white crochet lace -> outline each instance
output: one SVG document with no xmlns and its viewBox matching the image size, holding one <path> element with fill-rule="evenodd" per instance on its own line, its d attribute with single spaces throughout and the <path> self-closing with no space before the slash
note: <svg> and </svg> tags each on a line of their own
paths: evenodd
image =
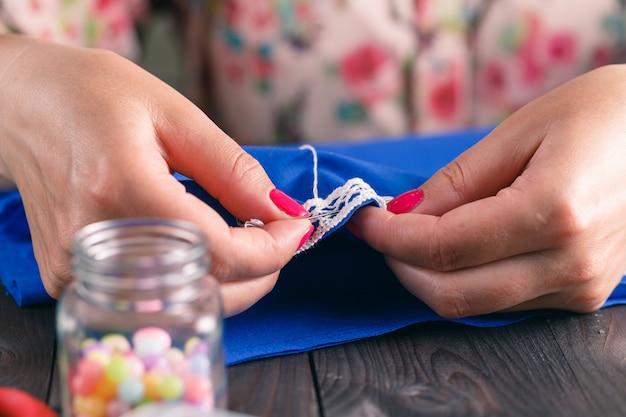
<svg viewBox="0 0 626 417">
<path fill-rule="evenodd" d="M 311 213 L 311 221 L 315 227 L 315 230 L 303 245 L 295 254 L 301 253 L 312 247 L 327 234 L 331 232 L 357 209 L 367 202 L 376 201 L 380 207 L 385 208 L 388 198 L 381 197 L 372 189 L 370 185 L 360 178 L 351 178 L 343 185 L 338 187 L 329 195 L 324 199 L 317 197 L 312 198 L 304 202 L 303 206 Z"/>
<path fill-rule="evenodd" d="M 311 151 L 313 158 L 313 197 L 305 201 L 303 205 L 311 214 L 311 221 L 315 227 L 314 231 L 304 244 L 300 247 L 296 255 L 311 248 L 346 219 L 357 209 L 367 202 L 375 201 L 381 208 L 386 209 L 386 204 L 392 197 L 380 197 L 370 185 L 360 178 L 351 178 L 343 185 L 336 188 L 325 198 L 320 198 L 318 194 L 318 160 L 317 153 L 314 147 L 310 145 L 303 145 L 299 149 Z"/>
<path fill-rule="evenodd" d="M 305 201 L 303 205 L 310 213 L 310 220 L 316 229 L 303 245 L 297 250 L 296 255 L 311 248 L 336 228 L 357 209 L 366 203 L 376 202 L 379 207 L 386 209 L 386 204 L 393 197 L 380 197 L 371 186 L 362 179 L 357 177 L 349 179 L 342 185 L 336 188 L 325 198 L 320 198 L 318 194 L 318 160 L 317 153 L 314 147 L 310 145 L 303 145 L 299 149 L 312 151 L 313 159 L 313 180 L 312 191 L 313 197 Z M 263 222 L 257 219 L 251 219 L 243 223 L 243 227 L 263 227 Z"/>
</svg>

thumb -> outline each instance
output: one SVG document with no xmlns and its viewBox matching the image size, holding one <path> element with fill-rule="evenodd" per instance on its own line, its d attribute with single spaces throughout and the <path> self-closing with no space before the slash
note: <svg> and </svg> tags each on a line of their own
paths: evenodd
<svg viewBox="0 0 626 417">
<path fill-rule="evenodd" d="M 484 138 L 438 171 L 420 187 L 421 195 L 417 199 L 413 190 L 397 197 L 389 203 L 388 209 L 396 214 L 410 211 L 423 214 L 440 215 L 464 204 L 494 195 L 502 189 L 510 185 L 525 169 L 544 135 L 540 132 L 530 133 L 526 126 L 522 124 L 505 121 Z"/>
</svg>

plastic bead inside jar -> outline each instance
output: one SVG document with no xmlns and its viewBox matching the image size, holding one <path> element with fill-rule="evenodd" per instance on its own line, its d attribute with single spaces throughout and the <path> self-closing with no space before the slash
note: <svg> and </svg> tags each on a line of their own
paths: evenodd
<svg viewBox="0 0 626 417">
<path fill-rule="evenodd" d="M 57 327 L 63 416 L 118 417 L 140 407 L 179 406 L 196 411 L 201 415 L 226 405 L 226 377 L 222 346 L 222 308 L 218 284 L 209 274 L 208 242 L 204 234 L 194 225 L 181 221 L 157 219 L 125 219 L 95 223 L 84 228 L 76 236 L 73 247 L 73 281 L 64 292 L 57 307 Z"/>
</svg>

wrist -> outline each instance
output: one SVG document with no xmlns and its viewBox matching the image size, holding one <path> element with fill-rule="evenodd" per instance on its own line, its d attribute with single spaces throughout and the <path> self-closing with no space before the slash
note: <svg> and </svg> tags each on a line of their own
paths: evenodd
<svg viewBox="0 0 626 417">
<path fill-rule="evenodd" d="M 19 73 L 18 62 L 30 45 L 34 44 L 33 40 L 23 36 L 9 33 L 0 33 L 0 191 L 15 188 L 14 179 L 9 162 L 17 158 L 13 154 L 16 148 L 19 129 L 14 117 L 15 109 L 20 107 L 18 97 L 28 92 L 18 86 L 20 77 L 14 74 Z"/>
</svg>

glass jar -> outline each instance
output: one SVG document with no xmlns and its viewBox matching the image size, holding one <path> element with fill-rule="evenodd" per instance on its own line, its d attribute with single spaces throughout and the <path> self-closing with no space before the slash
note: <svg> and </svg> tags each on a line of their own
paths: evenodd
<svg viewBox="0 0 626 417">
<path fill-rule="evenodd" d="M 76 235 L 73 246 L 73 282 L 65 290 L 59 301 L 57 309 L 58 359 L 60 373 L 63 417 L 115 417 L 131 415 L 147 407 L 161 409 L 160 415 L 208 415 L 214 407 L 226 407 L 226 377 L 222 345 L 222 307 L 218 284 L 208 273 L 209 267 L 208 243 L 205 236 L 195 225 L 181 221 L 157 219 L 124 219 L 95 223 L 87 226 Z M 174 406 L 176 411 L 164 413 Z"/>
</svg>

